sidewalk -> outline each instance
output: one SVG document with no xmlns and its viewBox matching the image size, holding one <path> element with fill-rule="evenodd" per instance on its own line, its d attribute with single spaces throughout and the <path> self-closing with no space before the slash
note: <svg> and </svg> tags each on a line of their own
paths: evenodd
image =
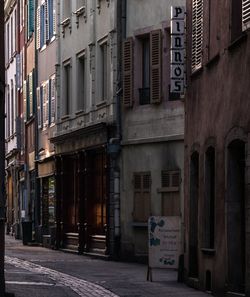
<svg viewBox="0 0 250 297">
<path fill-rule="evenodd" d="M 6 237 L 6 255 L 9 263 L 14 259 L 12 264 L 6 264 L 6 273 L 7 291 L 15 293 L 15 297 L 46 297 L 52 294 L 56 297 L 77 296 L 89 296 L 93 297 L 104 296 L 137 297 L 147 297 L 151 296 L 164 297 L 180 296 L 191 297 L 195 296 L 200 297 L 208 296 L 207 294 L 194 290 L 176 282 L 177 274 L 175 271 L 163 270 L 157 270 L 153 271 L 153 282 L 147 282 L 146 277 L 147 269 L 146 265 L 108 261 L 82 256 L 55 251 L 39 247 L 31 247 L 23 246 L 21 242 L 13 239 L 12 237 Z M 109 291 L 102 290 L 103 287 Z"/>
</svg>

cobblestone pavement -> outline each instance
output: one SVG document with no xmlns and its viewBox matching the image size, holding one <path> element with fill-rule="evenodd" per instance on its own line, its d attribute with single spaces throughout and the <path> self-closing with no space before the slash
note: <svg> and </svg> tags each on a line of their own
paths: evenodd
<svg viewBox="0 0 250 297">
<path fill-rule="evenodd" d="M 177 275 L 176 271 L 168 270 L 157 270 L 153 271 L 153 282 L 147 282 L 146 279 L 147 266 L 134 263 L 126 263 L 95 259 L 85 256 L 75 255 L 38 247 L 23 246 L 21 242 L 8 236 L 6 239 L 6 276 L 7 292 L 15 292 L 15 297 L 84 297 L 171 297 L 175 296 L 190 297 L 207 297 L 208 295 L 202 292 L 191 289 L 183 284 L 177 283 Z"/>
<path fill-rule="evenodd" d="M 69 287 L 81 297 L 118 297 L 118 296 L 100 286 L 83 280 L 51 269 L 43 267 L 39 265 L 26 261 L 11 257 L 5 256 L 5 263 L 9 264 L 17 268 L 21 268 L 36 274 L 45 275 L 47 276 L 58 284 Z"/>
</svg>

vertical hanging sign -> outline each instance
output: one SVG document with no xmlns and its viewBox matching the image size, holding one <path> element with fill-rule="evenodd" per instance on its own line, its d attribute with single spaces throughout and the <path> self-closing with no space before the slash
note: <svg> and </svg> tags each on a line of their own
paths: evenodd
<svg viewBox="0 0 250 297">
<path fill-rule="evenodd" d="M 186 76 L 185 67 L 185 61 L 186 57 L 185 48 L 185 14 L 186 16 L 185 7 L 180 6 L 176 7 L 171 6 L 171 49 L 170 76 L 171 80 L 170 91 L 172 93 L 183 94 L 185 86 L 185 74 Z"/>
</svg>

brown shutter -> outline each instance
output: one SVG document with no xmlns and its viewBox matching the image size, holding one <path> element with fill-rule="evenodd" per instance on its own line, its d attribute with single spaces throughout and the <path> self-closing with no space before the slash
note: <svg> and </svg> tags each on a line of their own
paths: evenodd
<svg viewBox="0 0 250 297">
<path fill-rule="evenodd" d="M 132 107 L 133 103 L 133 40 L 132 38 L 128 38 L 128 39 L 124 41 L 123 46 L 123 102 L 124 106 L 128 107 Z"/>
<path fill-rule="evenodd" d="M 250 0 L 242 0 L 242 29 L 245 30 L 249 28 L 250 28 Z"/>
<path fill-rule="evenodd" d="M 161 66 L 162 54 L 162 39 L 161 30 L 155 30 L 150 32 L 150 54 L 151 70 L 150 89 L 151 99 L 151 103 L 157 103 L 161 102 L 162 93 L 161 90 L 161 70 L 162 64 Z"/>
<path fill-rule="evenodd" d="M 203 37 L 203 0 L 193 0 L 192 5 L 192 63 L 191 61 L 192 72 L 194 72 L 200 68 L 202 67 L 202 57 Z"/>
</svg>

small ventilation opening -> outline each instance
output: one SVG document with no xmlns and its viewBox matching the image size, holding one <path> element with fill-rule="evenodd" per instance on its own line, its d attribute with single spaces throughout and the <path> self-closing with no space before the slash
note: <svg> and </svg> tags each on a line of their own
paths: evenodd
<svg viewBox="0 0 250 297">
<path fill-rule="evenodd" d="M 207 292 L 211 292 L 211 271 L 207 270 L 206 273 L 206 290 Z"/>
</svg>

